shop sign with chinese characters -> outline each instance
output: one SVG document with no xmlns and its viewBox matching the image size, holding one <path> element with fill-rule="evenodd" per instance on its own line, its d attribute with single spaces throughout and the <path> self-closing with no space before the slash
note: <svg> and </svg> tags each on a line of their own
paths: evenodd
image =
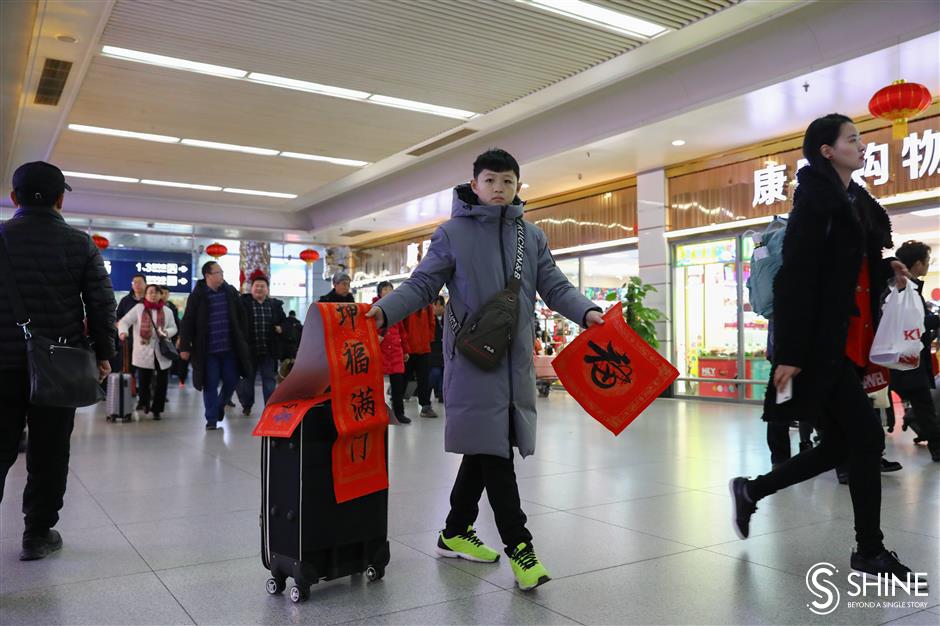
<svg viewBox="0 0 940 626">
<path fill-rule="evenodd" d="M 931 129 L 926 129 L 921 133 L 913 132 L 903 139 L 901 146 L 901 165 L 902 173 L 908 180 L 913 181 L 937 174 L 940 167 L 940 133 Z M 780 164 L 770 161 L 766 167 L 754 171 L 754 193 L 752 205 L 770 205 L 787 200 L 787 188 L 790 181 L 786 164 Z M 871 188 L 883 185 L 891 179 L 891 163 L 888 143 L 867 143 L 864 166 L 853 173 L 853 179 L 861 186 Z M 796 172 L 808 163 L 806 159 L 798 159 L 796 167 Z M 795 183 L 795 171 L 793 177 Z"/>
</svg>

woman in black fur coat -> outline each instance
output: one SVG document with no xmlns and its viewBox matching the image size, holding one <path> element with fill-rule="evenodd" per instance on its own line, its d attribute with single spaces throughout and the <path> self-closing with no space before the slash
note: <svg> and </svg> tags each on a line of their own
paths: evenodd
<svg viewBox="0 0 940 626">
<path fill-rule="evenodd" d="M 904 582 L 911 570 L 885 549 L 880 524 L 881 496 L 880 458 L 884 443 L 884 432 L 863 389 L 860 374 L 866 365 L 880 310 L 881 294 L 893 277 L 900 288 L 906 284 L 907 268 L 897 260 L 882 258 L 882 250 L 892 248 L 890 219 L 884 209 L 850 177 L 864 163 L 865 145 L 850 118 L 832 113 L 811 123 L 804 137 L 803 154 L 810 164 L 799 171 L 794 203 L 784 240 L 782 265 L 774 283 L 775 367 L 764 406 L 767 420 L 790 420 L 796 416 L 816 418 L 823 441 L 752 481 L 740 476 L 731 480 L 736 532 L 746 539 L 756 502 L 784 488 L 809 479 L 845 463 L 854 511 L 857 548 L 851 554 L 851 568 L 872 575 L 896 575 Z M 777 404 L 777 394 L 792 385 L 792 399 Z M 926 587 L 926 579 L 914 584 Z"/>
</svg>

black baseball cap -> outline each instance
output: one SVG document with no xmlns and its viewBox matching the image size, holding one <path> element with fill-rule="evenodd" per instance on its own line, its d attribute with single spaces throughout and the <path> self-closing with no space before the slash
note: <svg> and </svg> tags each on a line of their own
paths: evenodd
<svg viewBox="0 0 940 626">
<path fill-rule="evenodd" d="M 72 191 L 71 187 L 66 183 L 63 173 L 59 168 L 47 162 L 38 161 L 24 164 L 17 168 L 13 175 L 12 184 L 19 204 L 26 206 L 52 206 L 65 190 Z"/>
</svg>

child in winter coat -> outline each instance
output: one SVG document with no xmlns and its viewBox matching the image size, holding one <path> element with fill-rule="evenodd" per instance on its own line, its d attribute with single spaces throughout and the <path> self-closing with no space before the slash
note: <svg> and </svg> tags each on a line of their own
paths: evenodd
<svg viewBox="0 0 940 626">
<path fill-rule="evenodd" d="M 407 351 L 407 333 L 403 324 L 400 322 L 392 326 L 381 330 L 380 337 L 384 374 L 388 376 L 391 390 L 392 409 L 398 422 L 402 424 L 411 423 L 411 419 L 406 416 L 404 410 L 404 395 L 406 386 L 405 365 L 409 359 L 409 355 Z M 385 281 L 379 284 L 377 290 L 379 295 L 373 300 L 373 304 L 386 295 L 392 292 L 394 288 L 390 282 Z"/>
<path fill-rule="evenodd" d="M 548 306 L 585 327 L 604 323 L 601 310 L 579 293 L 553 261 L 544 232 L 523 219 L 523 203 L 516 195 L 521 188 L 518 162 L 504 150 L 493 149 L 479 156 L 474 163 L 472 183 L 455 187 L 451 219 L 436 229 L 427 253 L 409 279 L 374 305 L 366 316 L 377 321 L 379 328 L 394 324 L 432 302 L 446 282 L 449 292 L 444 333 L 444 365 L 445 450 L 464 455 L 450 498 L 451 509 L 436 546 L 440 556 L 495 563 L 500 554 L 480 541 L 474 530 L 480 496 L 486 490 L 507 555 L 520 588 L 527 591 L 551 579 L 536 555 L 521 506 L 513 463 L 513 447 L 524 457 L 535 452 L 536 396 L 533 350 L 535 336 L 532 319 L 537 291 Z M 479 312 L 494 295 L 507 288 L 511 275 L 519 280 L 517 320 L 505 356 L 491 369 L 483 370 L 456 348 L 456 334 L 469 317 Z"/>
</svg>

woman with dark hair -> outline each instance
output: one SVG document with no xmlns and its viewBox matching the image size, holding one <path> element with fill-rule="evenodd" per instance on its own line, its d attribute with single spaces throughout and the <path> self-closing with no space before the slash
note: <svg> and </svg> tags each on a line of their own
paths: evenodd
<svg viewBox="0 0 940 626">
<path fill-rule="evenodd" d="M 890 219 L 884 209 L 851 177 L 864 163 L 865 145 L 850 118 L 834 113 L 812 121 L 804 136 L 803 153 L 810 165 L 801 168 L 783 246 L 782 264 L 774 283 L 774 365 L 764 407 L 766 420 L 787 420 L 816 415 L 822 441 L 752 481 L 740 476 L 731 480 L 735 529 L 741 539 L 748 537 L 750 519 L 760 499 L 844 464 L 848 469 L 857 545 L 851 556 L 851 569 L 875 576 L 896 576 L 906 583 L 911 570 L 885 548 L 880 523 L 881 501 L 881 455 L 885 440 L 882 427 L 862 386 L 860 373 L 866 367 L 880 309 L 880 295 L 893 276 L 899 289 L 906 287 L 907 268 L 898 260 L 882 258 L 882 250 L 892 248 Z M 921 589 L 928 581 L 914 580 L 910 581 Z M 792 387 L 792 399 L 784 400 L 787 389 Z"/>
</svg>

